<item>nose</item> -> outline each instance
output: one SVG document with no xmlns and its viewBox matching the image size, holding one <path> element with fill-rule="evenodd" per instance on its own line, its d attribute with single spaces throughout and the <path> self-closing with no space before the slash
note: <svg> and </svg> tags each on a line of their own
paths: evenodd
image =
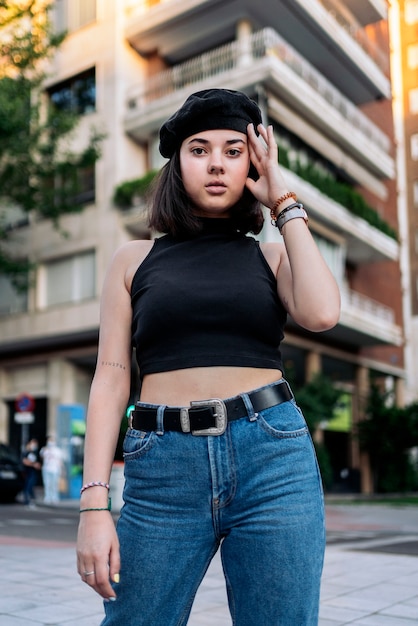
<svg viewBox="0 0 418 626">
<path fill-rule="evenodd" d="M 210 161 L 208 165 L 209 173 L 214 174 L 224 173 L 224 167 L 222 161 L 221 156 L 214 152 L 213 151 Z"/>
</svg>

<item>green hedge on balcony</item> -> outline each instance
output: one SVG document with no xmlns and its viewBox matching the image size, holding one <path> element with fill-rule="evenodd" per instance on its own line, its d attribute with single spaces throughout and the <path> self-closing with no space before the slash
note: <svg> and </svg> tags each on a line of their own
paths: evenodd
<svg viewBox="0 0 418 626">
<path fill-rule="evenodd" d="M 115 205 L 122 209 L 128 209 L 135 205 L 135 199 L 143 197 L 147 192 L 151 183 L 157 174 L 157 170 L 149 170 L 143 177 L 123 182 L 115 188 L 113 199 Z"/>
<path fill-rule="evenodd" d="M 301 164 L 299 160 L 294 161 L 290 161 L 286 148 L 280 146 L 280 161 L 281 165 L 298 175 L 299 177 L 308 182 L 327 196 L 346 208 L 353 214 L 363 219 L 371 225 L 393 239 L 398 240 L 397 232 L 379 215 L 377 211 L 368 204 L 361 194 L 347 184 L 338 181 L 333 178 L 322 173 L 312 164 Z"/>
</svg>

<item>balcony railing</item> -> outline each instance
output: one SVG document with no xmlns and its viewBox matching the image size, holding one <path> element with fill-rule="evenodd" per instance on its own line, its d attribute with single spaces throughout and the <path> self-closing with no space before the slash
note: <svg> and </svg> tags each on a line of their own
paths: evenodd
<svg viewBox="0 0 418 626">
<path fill-rule="evenodd" d="M 334 336 L 338 337 L 341 332 L 341 339 L 360 346 L 386 344 L 401 346 L 403 342 L 402 327 L 396 324 L 394 310 L 368 297 L 353 291 L 344 286 L 341 289 L 341 299 L 342 303 L 340 323 L 335 329 Z"/>
<path fill-rule="evenodd" d="M 393 309 L 374 300 L 364 295 L 344 287 L 340 288 L 342 309 L 356 309 L 357 312 L 363 316 L 371 317 L 376 323 L 395 324 L 395 317 Z"/>
<path fill-rule="evenodd" d="M 264 59 L 277 59 L 288 67 L 338 112 L 370 141 L 388 154 L 390 147 L 390 139 L 302 56 L 271 28 L 266 28 L 253 34 L 246 41 L 237 40 L 152 76 L 141 85 L 128 92 L 128 108 L 137 111 L 152 102 L 169 96 L 179 90 L 214 77 L 220 78 L 224 73 Z"/>
<path fill-rule="evenodd" d="M 359 46 L 364 50 L 367 55 L 371 57 L 381 70 L 387 75 L 389 71 L 389 59 L 374 41 L 370 39 L 366 31 L 361 24 L 357 23 L 353 20 L 349 20 L 338 8 L 332 0 L 317 0 L 327 12 L 329 17 L 329 21 L 336 21 L 341 28 L 354 39 Z M 157 5 L 172 2 L 172 0 L 133 0 L 127 2 L 127 8 L 128 12 L 144 13 Z M 335 23 L 330 25 L 334 27 Z M 314 0 L 307 0 L 311 2 Z"/>
<path fill-rule="evenodd" d="M 379 47 L 368 35 L 365 29 L 358 23 L 353 20 L 349 20 L 336 6 L 335 2 L 331 0 L 318 0 L 326 10 L 330 17 L 334 18 L 342 29 L 350 35 L 363 50 L 367 53 L 387 76 L 389 72 L 389 59 Z"/>
</svg>

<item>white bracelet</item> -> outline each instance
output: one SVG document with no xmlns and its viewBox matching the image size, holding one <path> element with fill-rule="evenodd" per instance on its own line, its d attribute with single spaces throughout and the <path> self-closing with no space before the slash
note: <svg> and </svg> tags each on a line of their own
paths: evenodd
<svg viewBox="0 0 418 626">
<path fill-rule="evenodd" d="M 278 216 L 276 221 L 276 225 L 281 234 L 285 223 L 293 219 L 300 218 L 304 219 L 305 223 L 308 224 L 308 215 L 302 204 L 298 207 L 292 208 L 290 210 L 284 211 Z"/>
</svg>

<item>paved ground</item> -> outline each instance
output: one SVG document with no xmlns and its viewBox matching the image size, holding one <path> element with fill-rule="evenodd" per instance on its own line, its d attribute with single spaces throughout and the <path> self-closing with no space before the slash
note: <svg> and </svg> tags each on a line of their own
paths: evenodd
<svg viewBox="0 0 418 626">
<path fill-rule="evenodd" d="M 361 626 L 411 626 L 418 623 L 418 507 L 396 507 L 366 504 L 358 505 L 339 505 L 328 503 L 327 508 L 328 542 L 322 588 L 320 626 L 339 626 L 350 624 Z M 75 571 L 74 543 L 53 540 L 34 539 L 3 535 L 0 540 L 0 626 L 99 626 L 102 616 L 101 600 L 80 581 Z M 197 595 L 189 626 L 231 626 L 219 558 L 215 558 Z"/>
</svg>

